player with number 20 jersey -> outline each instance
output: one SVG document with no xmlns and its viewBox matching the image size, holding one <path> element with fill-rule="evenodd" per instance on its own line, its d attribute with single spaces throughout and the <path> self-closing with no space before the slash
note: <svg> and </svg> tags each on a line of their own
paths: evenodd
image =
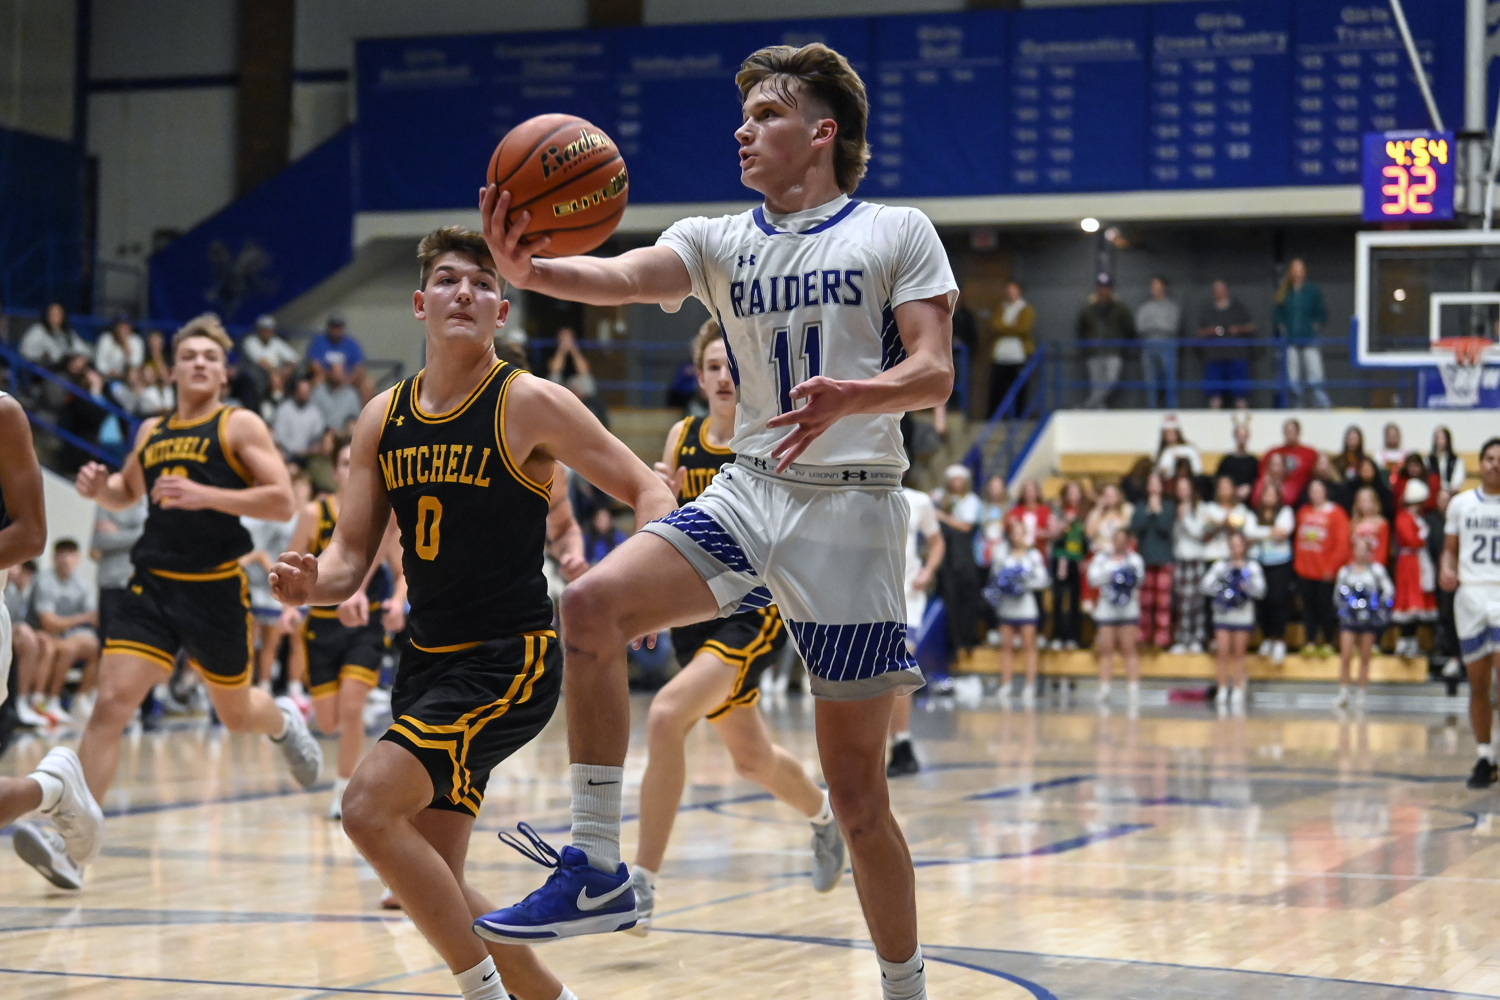
<svg viewBox="0 0 1500 1000">
<path fill-rule="evenodd" d="M 1496 755 L 1491 733 L 1492 717 L 1490 691 L 1494 654 L 1500 651 L 1500 437 L 1486 441 L 1480 452 L 1481 486 L 1453 496 L 1447 509 L 1440 584 L 1445 589 L 1455 589 L 1454 616 L 1462 659 L 1469 675 L 1471 723 L 1478 746 L 1478 759 L 1467 785 L 1474 789 L 1487 788 L 1497 780 Z"/>
</svg>

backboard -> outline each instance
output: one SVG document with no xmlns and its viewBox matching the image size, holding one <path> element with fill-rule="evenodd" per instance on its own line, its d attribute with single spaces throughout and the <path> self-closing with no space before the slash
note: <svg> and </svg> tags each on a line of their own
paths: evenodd
<svg viewBox="0 0 1500 1000">
<path fill-rule="evenodd" d="M 1355 313 L 1353 354 L 1357 364 L 1367 367 L 1436 367 L 1453 356 L 1433 346 L 1441 339 L 1480 336 L 1495 342 L 1500 324 L 1500 232 L 1475 230 L 1422 230 L 1418 231 L 1365 231 L 1356 235 Z M 1499 341 L 1484 353 L 1485 364 L 1500 364 Z"/>
</svg>

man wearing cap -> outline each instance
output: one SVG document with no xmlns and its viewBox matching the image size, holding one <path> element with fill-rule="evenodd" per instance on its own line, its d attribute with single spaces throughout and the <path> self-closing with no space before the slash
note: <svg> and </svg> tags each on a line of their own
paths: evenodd
<svg viewBox="0 0 1500 1000">
<path fill-rule="evenodd" d="M 271 315 L 262 315 L 256 320 L 253 334 L 240 342 L 239 349 L 245 360 L 263 370 L 271 381 L 279 380 L 283 382 L 290 377 L 300 359 L 296 351 L 288 342 L 276 335 L 276 321 Z"/>
<path fill-rule="evenodd" d="M 314 339 L 308 348 L 307 357 L 316 379 L 321 382 L 332 364 L 341 363 L 347 381 L 357 388 L 362 399 L 368 400 L 373 393 L 366 371 L 364 355 L 360 344 L 347 334 L 345 321 L 342 315 L 335 313 L 328 316 L 325 332 Z"/>
<path fill-rule="evenodd" d="M 1117 342 L 1136 338 L 1135 319 L 1127 307 L 1115 300 L 1110 275 L 1100 274 L 1093 294 L 1080 312 L 1076 329 L 1079 344 L 1086 362 L 1090 389 L 1085 408 L 1104 409 L 1110 395 L 1120 380 L 1123 367 L 1122 346 Z M 1089 346 L 1096 342 L 1103 342 L 1103 346 Z"/>
</svg>

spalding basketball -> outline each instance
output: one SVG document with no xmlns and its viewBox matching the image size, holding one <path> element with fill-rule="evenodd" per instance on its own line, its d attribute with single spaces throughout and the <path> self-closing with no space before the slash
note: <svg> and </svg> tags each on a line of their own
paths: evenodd
<svg viewBox="0 0 1500 1000">
<path fill-rule="evenodd" d="M 615 231 L 628 201 L 628 172 L 617 147 L 605 132 L 582 118 L 561 114 L 548 114 L 532 118 L 514 127 L 500 142 L 490 160 L 486 180 L 512 196 L 508 219 L 513 224 L 522 211 L 530 211 L 531 219 L 525 233 L 526 241 L 548 234 L 552 242 L 538 255 L 550 257 L 583 254 L 598 247 Z"/>
</svg>

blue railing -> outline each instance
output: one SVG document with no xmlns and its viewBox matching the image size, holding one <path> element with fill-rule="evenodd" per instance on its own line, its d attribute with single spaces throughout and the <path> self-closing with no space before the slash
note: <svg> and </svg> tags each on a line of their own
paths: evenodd
<svg viewBox="0 0 1500 1000">
<path fill-rule="evenodd" d="M 0 342 L 0 356 L 9 368 L 14 386 L 23 391 L 35 383 L 44 382 L 58 386 L 66 392 L 103 412 L 106 418 L 113 417 L 119 422 L 123 449 L 115 450 L 107 448 L 98 442 L 87 440 L 45 418 L 28 407 L 28 418 L 33 426 L 80 450 L 112 468 L 120 467 L 138 428 L 139 420 L 110 400 L 95 396 L 73 382 L 25 359 L 11 345 Z"/>
</svg>

